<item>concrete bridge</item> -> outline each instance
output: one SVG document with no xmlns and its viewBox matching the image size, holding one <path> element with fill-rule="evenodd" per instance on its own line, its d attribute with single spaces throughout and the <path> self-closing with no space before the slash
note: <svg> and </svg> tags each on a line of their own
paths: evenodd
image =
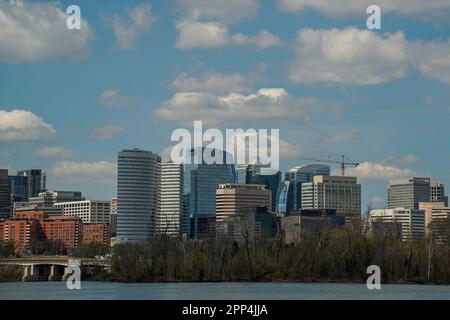
<svg viewBox="0 0 450 320">
<path fill-rule="evenodd" d="M 73 258 L 65 256 L 29 256 L 31 257 L 17 258 L 0 259 L 0 265 L 6 265 L 23 266 L 24 270 L 23 274 L 22 281 L 56 281 L 61 280 L 65 281 L 70 274 L 69 267 L 73 267 L 75 266 L 80 267 L 81 270 L 85 270 L 89 268 L 101 268 L 110 271 L 111 261 L 91 258 Z"/>
</svg>

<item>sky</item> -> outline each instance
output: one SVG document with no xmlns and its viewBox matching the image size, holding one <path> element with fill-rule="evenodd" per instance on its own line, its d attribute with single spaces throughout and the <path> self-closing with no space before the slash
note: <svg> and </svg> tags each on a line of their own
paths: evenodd
<svg viewBox="0 0 450 320">
<path fill-rule="evenodd" d="M 108 199 L 115 195 L 117 151 L 135 147 L 162 153 L 171 144 L 170 137 L 173 130 L 179 128 L 192 129 L 194 120 L 202 121 L 205 128 L 280 129 L 281 170 L 308 163 L 300 157 L 337 158 L 344 153 L 349 160 L 361 163 L 360 167 L 347 169 L 347 175 L 357 176 L 362 185 L 362 204 L 380 208 L 385 206 L 389 179 L 413 176 L 427 176 L 444 182 L 450 190 L 450 147 L 450 0 L 329 0 L 182 0 L 148 1 L 91 0 L 77 1 L 0 1 L 0 167 L 9 169 L 12 174 L 21 169 L 42 168 L 47 172 L 47 188 L 54 190 L 81 190 L 87 198 Z M 66 26 L 66 8 L 73 3 L 81 8 L 81 30 L 68 30 Z M 366 9 L 372 3 L 381 7 L 381 30 L 368 30 Z M 338 164 L 331 167 L 339 175 Z"/>
</svg>

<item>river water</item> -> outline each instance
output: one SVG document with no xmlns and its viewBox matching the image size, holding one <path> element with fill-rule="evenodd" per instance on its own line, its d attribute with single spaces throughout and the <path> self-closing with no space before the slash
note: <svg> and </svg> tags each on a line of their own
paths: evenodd
<svg viewBox="0 0 450 320">
<path fill-rule="evenodd" d="M 24 299 L 53 300 L 57 299 L 80 300 L 118 300 L 139 299 L 152 300 L 156 299 L 163 300 L 277 300 L 315 300 L 326 299 L 353 300 L 357 299 L 420 300 L 450 300 L 450 286 L 420 285 L 405 284 L 397 285 L 382 284 L 381 290 L 368 290 L 365 284 L 346 284 L 264 283 L 167 283 L 135 284 L 88 282 L 81 282 L 81 290 L 71 290 L 67 289 L 65 282 L 30 282 L 26 283 L 0 283 L 0 300 L 13 299 Z"/>
</svg>

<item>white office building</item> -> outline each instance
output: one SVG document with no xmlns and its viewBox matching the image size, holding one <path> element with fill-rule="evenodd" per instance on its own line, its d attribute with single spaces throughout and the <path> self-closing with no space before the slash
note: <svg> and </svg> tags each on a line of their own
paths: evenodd
<svg viewBox="0 0 450 320">
<path fill-rule="evenodd" d="M 361 213 L 361 185 L 357 183 L 357 177 L 335 176 L 315 176 L 312 182 L 302 184 L 302 209 L 336 209 L 337 214 L 345 215 L 347 217 L 360 217 Z"/>
<path fill-rule="evenodd" d="M 62 208 L 64 216 L 77 216 L 81 218 L 83 223 L 93 223 L 110 224 L 110 211 L 111 203 L 107 201 L 85 200 L 83 201 L 79 201 L 56 203 L 53 205 L 57 208 Z"/>
<path fill-rule="evenodd" d="M 183 166 L 179 164 L 169 162 L 161 164 L 161 204 L 159 213 L 157 219 L 156 230 L 158 234 L 165 234 L 176 237 L 180 236 L 180 227 L 183 210 Z"/>
<path fill-rule="evenodd" d="M 372 227 L 376 223 L 384 223 L 397 224 L 398 236 L 404 241 L 408 241 L 424 239 L 425 235 L 425 214 L 424 210 L 400 208 L 396 208 L 394 209 L 387 209 L 371 210 L 369 217 L 369 223 Z"/>
</svg>

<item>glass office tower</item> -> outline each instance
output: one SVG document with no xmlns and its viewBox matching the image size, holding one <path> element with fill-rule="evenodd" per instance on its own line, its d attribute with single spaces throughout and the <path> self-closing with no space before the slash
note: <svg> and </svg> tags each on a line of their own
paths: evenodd
<svg viewBox="0 0 450 320">
<path fill-rule="evenodd" d="M 117 242 L 138 241 L 146 241 L 154 235 L 155 229 L 156 219 L 159 213 L 160 205 L 160 171 L 161 159 L 158 155 L 151 152 L 137 149 L 119 151 L 118 158 L 117 204 Z"/>
<path fill-rule="evenodd" d="M 230 162 L 230 155 L 222 150 L 212 150 L 211 155 L 215 152 L 223 152 L 223 164 L 206 164 L 201 156 L 198 164 L 194 164 L 194 158 L 204 153 L 205 148 L 198 149 L 191 149 L 188 155 L 191 159 L 190 164 L 184 164 L 184 175 L 183 202 L 184 206 L 182 224 L 182 232 L 183 236 L 196 239 L 203 237 L 207 230 L 205 230 L 210 219 L 215 218 L 216 206 L 216 191 L 220 184 L 235 183 L 235 168 L 232 160 Z"/>
<path fill-rule="evenodd" d="M 296 211 L 302 209 L 302 201 L 301 197 L 302 183 L 311 182 L 315 176 L 330 176 L 330 167 L 326 165 L 314 164 L 310 165 L 299 166 L 289 169 L 285 174 L 285 180 L 291 181 L 292 195 L 293 198 L 292 211 Z"/>
</svg>

